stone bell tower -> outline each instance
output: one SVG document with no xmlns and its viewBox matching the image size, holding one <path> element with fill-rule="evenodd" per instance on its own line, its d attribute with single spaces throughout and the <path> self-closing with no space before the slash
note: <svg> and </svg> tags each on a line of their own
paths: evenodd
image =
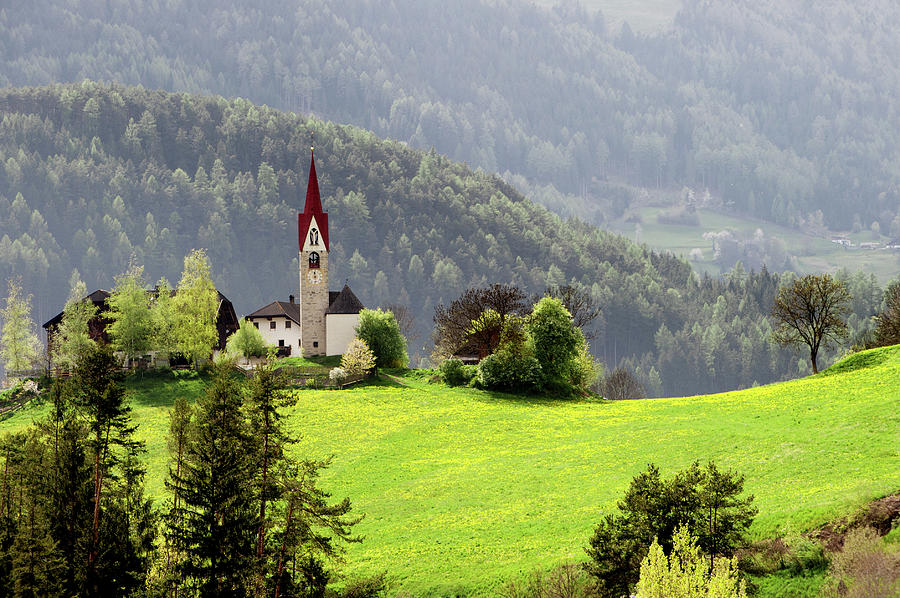
<svg viewBox="0 0 900 598">
<path fill-rule="evenodd" d="M 325 313 L 329 306 L 328 263 L 329 238 L 328 233 L 328 214 L 322 210 L 313 152 L 311 148 L 311 160 L 306 200 L 303 212 L 298 214 L 299 245 L 299 297 L 301 332 L 301 344 L 305 355 L 326 355 L 326 334 Z"/>
</svg>

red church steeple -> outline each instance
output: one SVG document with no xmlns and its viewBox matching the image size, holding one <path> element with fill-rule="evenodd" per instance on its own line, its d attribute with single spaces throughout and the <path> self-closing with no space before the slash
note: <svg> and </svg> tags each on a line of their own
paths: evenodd
<svg viewBox="0 0 900 598">
<path fill-rule="evenodd" d="M 311 147 L 311 159 L 306 199 L 303 212 L 298 214 L 299 247 L 302 251 L 310 231 L 310 226 L 314 218 L 325 249 L 329 251 L 328 222 L 328 214 L 322 210 L 320 195 L 313 151 Z"/>
</svg>

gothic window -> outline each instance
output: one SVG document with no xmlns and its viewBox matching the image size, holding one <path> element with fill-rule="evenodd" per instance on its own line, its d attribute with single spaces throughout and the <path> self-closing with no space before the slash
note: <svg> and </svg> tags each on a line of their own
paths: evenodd
<svg viewBox="0 0 900 598">
<path fill-rule="evenodd" d="M 318 252 L 311 252 L 309 256 L 309 268 L 320 268 L 320 260 Z"/>
<path fill-rule="evenodd" d="M 309 235 L 310 241 L 310 245 L 319 245 L 319 231 L 315 228 L 311 228 Z"/>
</svg>

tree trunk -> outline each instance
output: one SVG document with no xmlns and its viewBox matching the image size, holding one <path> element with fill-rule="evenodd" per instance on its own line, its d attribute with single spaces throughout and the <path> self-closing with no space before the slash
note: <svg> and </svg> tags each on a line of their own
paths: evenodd
<svg viewBox="0 0 900 598">
<path fill-rule="evenodd" d="M 810 357 L 813 371 L 813 374 L 818 374 L 817 359 L 817 349 L 811 349 Z"/>
<path fill-rule="evenodd" d="M 266 507 L 268 455 L 268 449 L 270 432 L 269 413 L 267 410 L 265 416 L 265 425 L 263 437 L 263 448 L 262 477 L 260 491 L 260 506 L 257 556 L 259 560 L 258 587 L 258 593 L 261 595 L 265 592 L 263 558 L 265 549 Z"/>
<path fill-rule="evenodd" d="M 280 550 L 276 573 L 276 582 L 274 598 L 279 598 L 281 586 L 281 581 L 284 568 L 284 563 L 287 546 L 287 539 L 292 521 L 293 506 L 294 508 L 293 500 L 289 500 L 288 512 L 287 513 L 285 525 L 284 536 Z"/>
<path fill-rule="evenodd" d="M 103 444 L 100 444 L 99 433 L 98 436 L 98 446 L 96 450 L 95 463 L 95 477 L 94 500 L 94 506 L 92 528 L 92 538 L 88 561 L 89 569 L 93 569 L 95 563 L 97 546 L 99 538 L 99 525 L 100 503 L 102 483 L 101 465 L 101 458 L 109 439 L 110 426 L 107 425 Z"/>
</svg>

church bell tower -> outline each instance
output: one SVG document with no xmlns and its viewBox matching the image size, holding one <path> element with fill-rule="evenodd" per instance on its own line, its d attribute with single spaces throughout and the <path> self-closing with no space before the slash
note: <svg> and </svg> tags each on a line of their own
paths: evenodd
<svg viewBox="0 0 900 598">
<path fill-rule="evenodd" d="M 303 212 L 298 214 L 300 277 L 299 296 L 301 331 L 301 343 L 305 356 L 326 355 L 326 336 L 325 313 L 329 306 L 328 263 L 329 240 L 328 233 L 328 215 L 322 209 L 313 153 L 311 148 L 311 159 L 306 199 Z"/>
</svg>

